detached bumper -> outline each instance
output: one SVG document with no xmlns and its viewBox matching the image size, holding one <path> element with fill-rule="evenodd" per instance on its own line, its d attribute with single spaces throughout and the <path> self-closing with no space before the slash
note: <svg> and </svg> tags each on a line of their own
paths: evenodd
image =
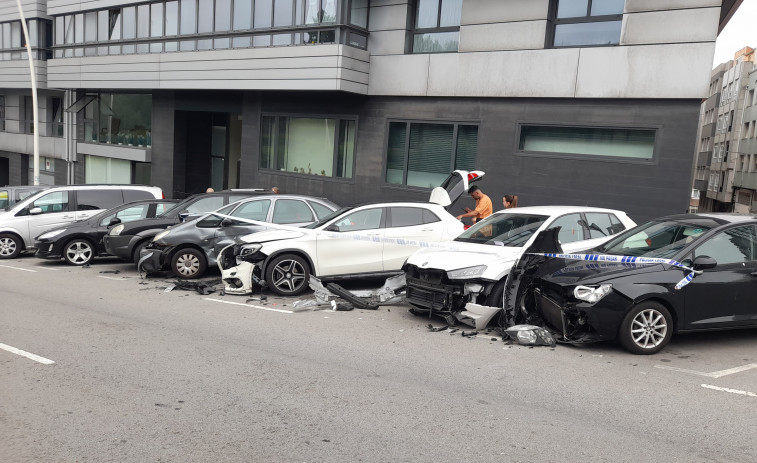
<svg viewBox="0 0 757 463">
<path fill-rule="evenodd" d="M 149 274 L 150 273 L 161 271 L 165 265 L 165 253 L 159 249 L 153 249 L 145 248 L 140 251 L 140 256 L 137 267 L 139 271 L 144 271 Z"/>
<path fill-rule="evenodd" d="M 224 286 L 224 292 L 228 294 L 242 295 L 251 294 L 253 286 L 253 272 L 256 266 L 256 265 L 249 262 L 241 262 L 236 266 L 229 269 L 221 269 L 221 275 Z"/>
</svg>

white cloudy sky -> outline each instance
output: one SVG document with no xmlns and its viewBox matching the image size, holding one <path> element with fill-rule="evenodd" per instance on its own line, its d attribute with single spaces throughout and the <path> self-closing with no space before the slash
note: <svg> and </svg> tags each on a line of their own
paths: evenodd
<svg viewBox="0 0 757 463">
<path fill-rule="evenodd" d="M 714 60 L 714 67 L 733 58 L 734 53 L 745 46 L 749 46 L 753 48 L 757 48 L 757 0 L 744 0 L 742 4 L 723 30 L 717 38 Z"/>
</svg>

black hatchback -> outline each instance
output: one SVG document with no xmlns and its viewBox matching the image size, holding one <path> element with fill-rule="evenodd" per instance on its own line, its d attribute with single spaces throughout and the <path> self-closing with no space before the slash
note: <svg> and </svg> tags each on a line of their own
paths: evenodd
<svg viewBox="0 0 757 463">
<path fill-rule="evenodd" d="M 155 199 L 135 201 L 104 211 L 90 218 L 51 229 L 35 238 L 36 257 L 47 259 L 58 259 L 62 258 L 71 265 L 83 265 L 91 263 L 95 256 L 108 256 L 102 241 L 110 226 L 148 218 L 153 218 L 168 211 L 177 204 L 178 200 Z"/>
<path fill-rule="evenodd" d="M 586 252 L 589 257 L 577 255 L 570 258 L 550 258 L 534 267 L 531 283 L 521 285 L 517 306 L 557 334 L 560 340 L 573 343 L 616 339 L 629 351 L 636 354 L 654 354 L 664 348 L 673 333 L 694 331 L 757 327 L 757 218 L 730 214 L 688 214 L 663 217 L 624 232 L 600 247 Z M 642 258 L 658 259 L 667 262 L 639 263 Z M 525 261 L 519 266 L 528 275 L 528 265 Z M 617 262 L 606 261 L 617 257 Z"/>
</svg>

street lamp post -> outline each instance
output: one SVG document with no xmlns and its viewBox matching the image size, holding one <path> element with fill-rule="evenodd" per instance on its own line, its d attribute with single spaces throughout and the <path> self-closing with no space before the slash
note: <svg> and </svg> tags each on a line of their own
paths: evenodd
<svg viewBox="0 0 757 463">
<path fill-rule="evenodd" d="M 33 185 L 39 185 L 39 127 L 37 127 L 38 121 L 38 106 L 36 78 L 29 34 L 27 25 L 20 0 L 16 0 L 22 27 L 25 39 L 30 71 L 33 109 Z"/>
</svg>

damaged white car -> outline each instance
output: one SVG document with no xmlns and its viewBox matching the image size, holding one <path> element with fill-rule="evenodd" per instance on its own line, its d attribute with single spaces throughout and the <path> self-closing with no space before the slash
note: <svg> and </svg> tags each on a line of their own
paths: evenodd
<svg viewBox="0 0 757 463">
<path fill-rule="evenodd" d="M 469 184 L 483 178 L 484 172 L 454 171 L 440 186 L 433 189 L 428 203 L 412 202 L 380 203 L 343 208 L 314 224 L 300 230 L 282 229 L 256 233 L 242 237 L 241 242 L 222 249 L 217 259 L 227 294 L 249 294 L 255 284 L 267 287 L 279 296 L 299 295 L 307 289 L 309 276 L 313 275 L 323 280 L 334 280 L 395 275 L 399 273 L 407 257 L 422 246 L 451 240 L 463 232 L 464 225 L 446 210 L 468 189 Z"/>
<path fill-rule="evenodd" d="M 502 309 L 507 276 L 514 264 L 531 244 L 539 232 L 551 228 L 560 227 L 558 238 L 565 252 L 574 252 L 599 246 L 616 234 L 636 225 L 623 211 L 586 207 L 560 206 L 537 206 L 516 208 L 499 211 L 465 231 L 452 242 L 454 249 L 450 250 L 421 249 L 413 254 L 407 261 L 404 267 L 407 283 L 406 301 L 414 307 L 410 310 L 417 315 L 442 315 L 450 326 L 460 321 L 480 329 L 484 328 Z"/>
</svg>

